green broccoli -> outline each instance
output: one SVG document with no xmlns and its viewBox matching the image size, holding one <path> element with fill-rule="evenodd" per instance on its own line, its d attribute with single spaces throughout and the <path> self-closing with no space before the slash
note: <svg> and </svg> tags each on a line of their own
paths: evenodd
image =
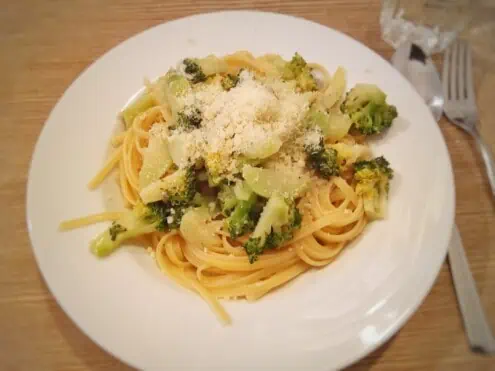
<svg viewBox="0 0 495 371">
<path fill-rule="evenodd" d="M 228 217 L 236 206 L 239 200 L 237 198 L 234 191 L 233 187 L 223 184 L 220 189 L 217 195 L 217 202 L 221 211 L 224 216 Z"/>
<path fill-rule="evenodd" d="M 247 200 L 239 200 L 230 215 L 225 221 L 225 225 L 230 234 L 231 237 L 235 239 L 236 238 L 243 235 L 248 232 L 254 230 L 255 222 L 252 211 L 256 205 L 257 197 L 253 192 Z"/>
<path fill-rule="evenodd" d="M 171 209 L 170 204 L 163 201 L 156 201 L 146 205 L 149 209 L 150 212 L 148 218 L 153 221 L 156 218 L 159 222 L 156 229 L 160 231 L 163 231 L 167 229 L 168 222 L 167 221 L 167 217 L 171 216 Z M 174 213 L 175 215 L 175 210 Z"/>
<path fill-rule="evenodd" d="M 202 117 L 201 112 L 198 108 L 194 108 L 190 110 L 186 110 L 177 113 L 177 128 L 181 128 L 185 131 L 191 131 L 200 127 L 202 121 Z"/>
<path fill-rule="evenodd" d="M 348 92 L 344 101 L 341 105 L 342 112 L 348 114 L 353 124 L 353 128 L 357 130 L 361 133 L 367 135 L 379 134 L 387 129 L 391 126 L 393 121 L 397 116 L 397 110 L 395 106 L 386 103 L 386 95 L 376 85 L 370 84 L 358 84 Z"/>
<path fill-rule="evenodd" d="M 293 201 L 285 199 L 276 193 L 268 201 L 262 211 L 260 217 L 252 234 L 248 241 L 244 244 L 250 263 L 254 263 L 266 248 L 274 248 L 286 241 L 291 239 L 294 230 L 300 228 L 301 222 L 301 216 Z"/>
<path fill-rule="evenodd" d="M 292 239 L 295 230 L 299 229 L 301 227 L 302 217 L 298 209 L 292 201 L 290 210 L 289 223 L 281 227 L 279 232 L 272 231 L 267 237 L 265 244 L 265 248 L 274 248 L 281 245 L 283 243 Z"/>
<path fill-rule="evenodd" d="M 127 231 L 127 228 L 123 227 L 122 225 L 117 223 L 118 222 L 113 222 L 111 226 L 108 230 L 112 241 L 115 241 L 118 235 L 119 234 Z"/>
<path fill-rule="evenodd" d="M 228 74 L 222 78 L 221 83 L 222 86 L 224 90 L 228 91 L 236 86 L 238 86 L 237 85 L 239 81 L 239 76 L 237 75 Z"/>
<path fill-rule="evenodd" d="M 184 71 L 190 76 L 190 80 L 194 83 L 204 82 L 207 78 L 205 74 L 200 66 L 195 59 L 187 58 L 183 60 L 183 65 L 184 63 L 185 67 Z"/>
<path fill-rule="evenodd" d="M 197 191 L 197 172 L 194 165 L 178 170 L 172 175 L 178 174 L 174 182 L 173 186 L 166 188 L 163 197 L 165 201 L 188 203 L 192 201 Z"/>
<path fill-rule="evenodd" d="M 323 138 L 321 138 L 318 144 L 306 145 L 305 147 L 305 151 L 307 155 L 307 164 L 310 168 L 314 169 L 319 176 L 325 179 L 329 179 L 331 176 L 335 176 L 339 175 L 339 169 L 338 154 L 336 150 L 332 148 L 327 148 L 325 147 Z"/>
<path fill-rule="evenodd" d="M 125 212 L 121 218 L 115 222 L 106 230 L 97 236 L 90 244 L 90 249 L 96 256 L 101 257 L 107 256 L 114 251 L 125 241 L 132 238 L 155 231 L 157 227 L 162 221 L 159 216 L 155 215 L 151 209 L 142 204 L 137 204 L 132 211 Z"/>
<path fill-rule="evenodd" d="M 197 172 L 193 165 L 186 168 L 178 170 L 169 177 L 175 177 L 168 185 L 161 190 L 161 199 L 150 202 L 145 206 L 149 208 L 152 217 L 160 221 L 157 225 L 157 230 L 164 231 L 179 228 L 182 217 L 189 208 L 195 205 L 195 197 L 197 194 Z"/>
<path fill-rule="evenodd" d="M 123 214 L 122 218 L 112 224 L 107 230 L 102 233 L 91 243 L 90 247 L 93 253 L 100 257 L 108 255 L 121 245 L 125 241 L 132 238 L 155 231 L 164 231 L 179 228 L 182 217 L 188 209 L 194 205 L 194 198 L 196 194 L 197 175 L 194 166 L 177 170 L 175 173 L 168 177 L 167 181 L 154 186 L 150 193 L 146 194 L 151 201 L 146 204 L 138 203 L 132 210 Z M 155 192 L 159 198 L 155 197 Z"/>
<path fill-rule="evenodd" d="M 191 201 L 174 201 L 171 200 L 167 201 L 157 201 L 147 205 L 151 209 L 152 215 L 158 217 L 160 221 L 156 228 L 159 231 L 166 231 L 179 228 L 181 223 L 182 217 L 188 209 L 195 204 Z"/>
<path fill-rule="evenodd" d="M 311 68 L 307 64 L 303 57 L 296 52 L 290 62 L 285 65 L 282 75 L 283 80 L 296 80 L 297 86 L 303 91 L 312 91 L 317 90 L 317 83 L 314 77 L 311 73 Z"/>
<path fill-rule="evenodd" d="M 143 189 L 140 193 L 141 200 L 146 204 L 158 201 L 191 202 L 196 192 L 197 180 L 197 172 L 194 165 L 190 165 L 190 166 L 176 170 L 173 174 L 169 175 L 164 178 L 149 185 Z"/>
<path fill-rule="evenodd" d="M 234 162 L 232 162 L 230 157 L 217 152 L 209 152 L 204 158 L 204 164 L 207 175 L 208 183 L 211 187 L 215 187 L 233 180 L 229 175 L 236 175 L 241 173 L 244 166 L 248 164 L 254 166 L 258 165 L 260 161 L 257 159 L 250 159 L 242 155 L 238 155 L 234 158 Z M 227 168 L 231 163 L 235 163 L 235 168 L 229 171 Z"/>
<path fill-rule="evenodd" d="M 295 80 L 303 71 L 307 66 L 307 64 L 303 57 L 298 53 L 296 52 L 289 63 L 286 64 L 283 71 L 282 78 L 286 80 Z"/>
<path fill-rule="evenodd" d="M 227 172 L 226 167 L 227 158 L 218 152 L 211 152 L 206 154 L 205 159 L 204 157 L 206 172 L 207 170 L 208 183 L 211 187 L 218 186 L 226 181 Z"/>
<path fill-rule="evenodd" d="M 302 72 L 297 78 L 297 85 L 301 90 L 302 91 L 306 92 L 307 91 L 314 91 L 318 89 L 317 84 L 317 83 L 309 68 L 305 68 Z"/>
<path fill-rule="evenodd" d="M 390 179 L 393 179 L 393 170 L 390 168 L 389 163 L 383 156 L 367 161 L 359 161 L 354 164 L 354 178 L 357 182 L 356 187 L 356 193 L 362 197 L 364 202 L 364 209 L 367 216 L 370 220 L 381 219 L 385 217 L 388 195 Z"/>
</svg>

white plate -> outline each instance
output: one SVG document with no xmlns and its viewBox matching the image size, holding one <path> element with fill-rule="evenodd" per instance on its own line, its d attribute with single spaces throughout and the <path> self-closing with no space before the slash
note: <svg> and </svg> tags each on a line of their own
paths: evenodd
<svg viewBox="0 0 495 371">
<path fill-rule="evenodd" d="M 453 221 L 454 195 L 451 165 L 441 133 L 423 102 L 406 80 L 378 55 L 349 37 L 315 23 L 283 15 L 253 12 L 224 12 L 189 17 L 157 26 L 120 44 L 91 65 L 69 88 L 53 110 L 38 141 L 32 162 L 28 185 L 27 210 L 29 231 L 38 264 L 50 289 L 64 310 L 84 332 L 102 347 L 124 361 L 138 368 L 203 370 L 208 369 L 297 369 L 326 370 L 344 367 L 364 356 L 391 337 L 413 313 L 431 288 L 445 255 Z M 224 303 L 233 318 L 233 326 L 222 327 L 207 306 L 198 296 L 181 288 L 160 273 L 150 258 L 138 249 L 126 248 L 104 260 L 97 260 L 88 250 L 88 243 L 104 226 L 100 225 L 61 234 L 56 229 L 61 220 L 101 211 L 105 204 L 102 191 L 88 192 L 86 184 L 105 159 L 108 141 L 114 128 L 116 114 L 132 95 L 141 88 L 144 76 L 152 78 L 164 73 L 180 59 L 187 56 L 223 55 L 237 50 L 249 50 L 256 54 L 277 52 L 288 58 L 297 50 L 309 61 L 319 62 L 333 72 L 340 64 L 347 69 L 350 87 L 357 82 L 377 83 L 389 96 L 389 101 L 397 106 L 400 117 L 385 138 L 374 145 L 375 154 L 385 154 L 397 172 L 390 190 L 389 219 L 374 224 L 330 266 L 303 275 L 290 284 L 255 303 L 229 302 Z"/>
</svg>

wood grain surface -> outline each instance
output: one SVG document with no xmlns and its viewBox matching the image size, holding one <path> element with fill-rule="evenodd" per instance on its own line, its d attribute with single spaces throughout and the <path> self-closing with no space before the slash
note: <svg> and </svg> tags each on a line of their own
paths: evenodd
<svg viewBox="0 0 495 371">
<path fill-rule="evenodd" d="M 0 147 L 0 235 L 4 244 L 0 250 L 0 370 L 125 370 L 129 368 L 98 347 L 68 319 L 49 292 L 37 268 L 27 235 L 25 219 L 25 193 L 29 163 L 37 138 L 50 111 L 72 81 L 97 58 L 114 46 L 135 34 L 157 24 L 183 16 L 224 9 L 255 9 L 279 12 L 303 17 L 344 32 L 367 45 L 386 58 L 390 58 L 393 50 L 381 40 L 379 22 L 380 2 L 351 0 L 329 1 L 278 0 L 254 1 L 231 0 L 187 1 L 145 0 L 141 1 L 67 0 L 13 0 L 0 2 L 0 110 L 1 114 Z M 471 354 L 466 341 L 448 267 L 444 264 L 433 289 L 419 309 L 396 336 L 384 346 L 349 369 L 354 370 L 390 370 L 394 369 L 429 370 L 495 370 L 494 358 Z M 457 220 L 474 276 L 491 325 L 495 328 L 495 208 L 475 145 L 462 131 L 443 120 L 440 125 L 447 142 L 455 172 L 457 211 Z M 495 61 L 482 55 L 475 63 L 482 132 L 491 144 L 495 144 Z"/>
</svg>

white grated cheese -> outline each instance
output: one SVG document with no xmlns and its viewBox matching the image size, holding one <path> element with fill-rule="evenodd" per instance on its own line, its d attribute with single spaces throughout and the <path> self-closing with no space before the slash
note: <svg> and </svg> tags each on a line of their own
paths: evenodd
<svg viewBox="0 0 495 371">
<path fill-rule="evenodd" d="M 313 145 L 318 145 L 323 137 L 320 127 L 316 127 L 311 130 L 308 130 L 303 137 L 304 143 L 304 145 L 310 146 Z"/>
<path fill-rule="evenodd" d="M 158 137 L 165 138 L 168 136 L 168 129 L 165 123 L 156 123 L 154 124 L 153 124 L 149 131 L 150 135 L 154 137 Z"/>
<path fill-rule="evenodd" d="M 191 92 L 179 98 L 181 106 L 185 107 L 185 111 L 200 110 L 203 118 L 201 127 L 190 132 L 174 132 L 169 138 L 169 143 L 180 139 L 180 143 L 184 143 L 181 152 L 187 153 L 187 162 L 191 163 L 202 157 L 206 158 L 209 165 L 214 164 L 217 169 L 230 173 L 238 169 L 237 157 L 250 150 L 255 146 L 259 146 L 276 137 L 286 143 L 274 157 L 279 157 L 280 165 L 304 171 L 304 156 L 303 143 L 298 143 L 296 148 L 292 147 L 294 138 L 302 136 L 300 122 L 304 117 L 314 96 L 314 93 L 296 93 L 293 84 L 278 81 L 275 86 L 256 80 L 251 72 L 245 70 L 240 73 L 239 85 L 228 91 L 224 91 L 218 80 L 212 83 L 195 85 Z M 184 72 L 179 64 L 178 70 Z"/>
</svg>

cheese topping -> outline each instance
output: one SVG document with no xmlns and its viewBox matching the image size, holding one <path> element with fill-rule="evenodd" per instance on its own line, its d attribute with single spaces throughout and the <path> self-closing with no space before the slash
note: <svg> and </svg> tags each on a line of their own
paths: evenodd
<svg viewBox="0 0 495 371">
<path fill-rule="evenodd" d="M 240 72 L 238 85 L 227 91 L 222 88 L 219 79 L 205 84 L 197 84 L 186 94 L 178 98 L 178 103 L 186 116 L 198 110 L 201 112 L 202 120 L 199 128 L 189 131 L 178 128 L 167 134 L 169 143 L 176 147 L 181 147 L 180 156 L 186 156 L 177 164 L 181 167 L 204 157 L 208 168 L 227 174 L 239 171 L 243 158 L 262 153 L 259 158 L 269 157 L 267 166 L 294 167 L 301 171 L 304 167 L 303 146 L 305 136 L 309 136 L 307 140 L 313 143 L 318 133 L 311 131 L 307 132 L 301 123 L 314 99 L 314 92 L 300 93 L 296 91 L 293 83 L 276 80 L 255 78 L 252 72 L 245 70 Z M 262 157 L 264 151 L 272 151 Z M 176 151 L 171 150 L 173 158 Z"/>
</svg>

